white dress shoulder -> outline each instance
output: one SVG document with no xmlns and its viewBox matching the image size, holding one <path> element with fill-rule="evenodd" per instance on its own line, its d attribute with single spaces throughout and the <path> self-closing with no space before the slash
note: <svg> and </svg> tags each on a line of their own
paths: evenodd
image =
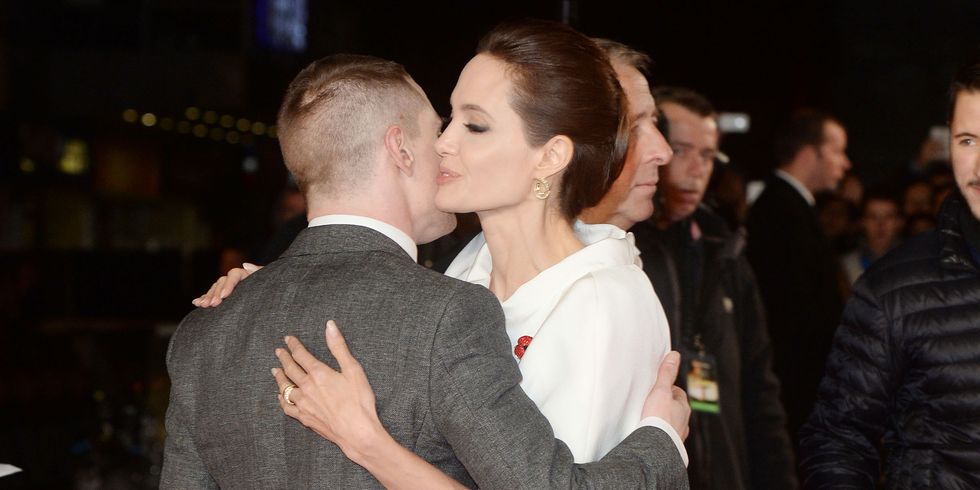
<svg viewBox="0 0 980 490">
<path fill-rule="evenodd" d="M 642 269 L 632 235 L 612 225 L 587 225 L 576 222 L 575 231 L 585 247 L 525 283 L 502 304 L 512 349 L 524 335 L 534 338 L 518 362 L 523 376 L 522 387 L 550 422 L 557 437 L 568 445 L 577 463 L 599 460 L 638 426 L 644 401 L 655 381 L 658 366 L 670 348 L 669 330 L 663 309 L 648 278 Z M 467 245 L 448 268 L 447 275 L 488 287 L 492 263 L 484 237 L 481 233 Z"/>
</svg>

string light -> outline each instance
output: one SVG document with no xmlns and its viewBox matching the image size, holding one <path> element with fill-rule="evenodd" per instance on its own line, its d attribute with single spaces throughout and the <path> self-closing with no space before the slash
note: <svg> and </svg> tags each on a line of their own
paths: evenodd
<svg viewBox="0 0 980 490">
<path fill-rule="evenodd" d="M 152 113 L 144 113 L 141 119 L 142 124 L 147 127 L 151 127 L 155 125 L 157 121 L 156 116 Z"/>
<path fill-rule="evenodd" d="M 32 159 L 24 157 L 20 160 L 19 165 L 20 170 L 25 173 L 33 173 L 37 167 L 35 163 Z"/>
<path fill-rule="evenodd" d="M 123 120 L 128 123 L 140 123 L 146 127 L 158 127 L 162 130 L 167 131 L 175 130 L 180 134 L 192 134 L 197 137 L 202 138 L 210 136 L 215 141 L 225 141 L 231 144 L 242 143 L 248 145 L 255 143 L 253 136 L 266 136 L 273 139 L 278 138 L 276 125 L 271 125 L 258 121 L 252 121 L 246 118 L 238 118 L 231 114 L 220 114 L 213 110 L 205 110 L 192 106 L 187 106 L 183 112 L 184 119 L 178 121 L 172 117 L 165 117 L 159 118 L 156 114 L 149 112 L 141 114 L 135 109 L 125 109 L 121 115 Z"/>
</svg>

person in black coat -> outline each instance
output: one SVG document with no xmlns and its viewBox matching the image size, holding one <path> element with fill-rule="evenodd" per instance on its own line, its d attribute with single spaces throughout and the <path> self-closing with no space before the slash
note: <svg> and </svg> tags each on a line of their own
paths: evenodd
<svg viewBox="0 0 980 490">
<path fill-rule="evenodd" d="M 936 229 L 913 238 L 874 264 L 859 280 L 845 310 L 821 385 L 816 408 L 801 432 L 801 464 L 807 489 L 874 488 L 881 478 L 880 445 L 884 450 L 885 488 L 980 488 L 980 368 L 980 253 L 980 60 L 960 71 L 952 86 L 951 157 L 958 190 L 944 201 Z"/>
<path fill-rule="evenodd" d="M 851 165 L 846 154 L 847 136 L 842 125 L 826 114 L 809 111 L 797 113 L 786 126 L 776 145 L 777 159 L 781 164 L 749 211 L 747 256 L 756 274 L 766 311 L 773 352 L 773 366 L 782 388 L 782 398 L 787 412 L 790 435 L 795 439 L 797 431 L 810 412 L 843 303 L 839 286 L 839 266 L 828 240 L 822 231 L 814 209 L 814 193 L 835 188 Z"/>
<path fill-rule="evenodd" d="M 719 136 L 715 111 L 707 99 L 691 90 L 676 88 L 657 88 L 653 94 L 669 124 L 668 139 L 675 153 L 669 165 L 661 167 L 656 217 L 636 224 L 632 229 L 645 271 L 650 278 L 666 312 L 671 330 L 672 348 L 684 352 L 685 366 L 680 379 L 688 389 L 692 407 L 691 432 L 686 444 L 690 460 L 688 470 L 691 489 L 791 489 L 797 486 L 793 455 L 785 425 L 785 414 L 779 400 L 779 385 L 771 369 L 771 349 L 755 280 L 744 254 L 744 233 L 732 233 L 721 218 L 701 204 L 718 151 Z M 701 380 L 685 383 L 694 362 L 705 363 L 699 366 L 712 372 L 713 390 L 696 389 Z"/>
</svg>

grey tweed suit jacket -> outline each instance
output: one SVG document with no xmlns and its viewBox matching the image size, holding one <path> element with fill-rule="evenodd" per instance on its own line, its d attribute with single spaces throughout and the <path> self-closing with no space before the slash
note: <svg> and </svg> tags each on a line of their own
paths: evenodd
<svg viewBox="0 0 980 490">
<path fill-rule="evenodd" d="M 487 488 L 687 488 L 686 471 L 676 449 L 664 431 L 648 427 L 639 429 L 599 462 L 575 465 L 567 446 L 555 439 L 549 423 L 520 388 L 520 372 L 511 355 L 500 304 L 487 289 L 450 278 L 418 266 L 396 243 L 370 228 L 348 225 L 330 225 L 305 229 L 282 257 L 248 278 L 218 308 L 193 310 L 184 320 L 171 340 L 167 361 L 173 387 L 166 422 L 168 432 L 161 488 L 187 489 L 376 488 L 380 484 L 361 467 L 349 461 L 336 446 L 282 413 L 277 401 L 277 387 L 269 370 L 278 364 L 273 352 L 286 334 L 296 335 L 317 357 L 337 368 L 322 339 L 326 320 L 335 318 L 374 388 L 380 420 L 396 440 L 465 485 Z"/>
</svg>

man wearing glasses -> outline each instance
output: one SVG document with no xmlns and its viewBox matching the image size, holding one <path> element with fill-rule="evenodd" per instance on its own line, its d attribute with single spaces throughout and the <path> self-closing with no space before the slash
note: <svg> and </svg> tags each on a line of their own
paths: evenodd
<svg viewBox="0 0 980 490">
<path fill-rule="evenodd" d="M 690 459 L 689 474 L 692 489 L 796 488 L 792 451 L 785 425 L 785 415 L 779 400 L 779 385 L 771 369 L 771 350 L 761 303 L 753 274 L 743 254 L 744 236 L 730 231 L 720 217 L 701 204 L 716 161 L 728 160 L 719 150 L 719 132 L 714 108 L 706 98 L 686 88 L 662 88 L 654 90 L 654 97 L 668 124 L 667 138 L 674 158 L 661 169 L 655 216 L 632 227 L 645 269 L 654 285 L 667 314 L 674 349 L 682 351 L 682 368 L 678 380 L 687 389 L 692 410 L 690 435 L 686 443 Z"/>
</svg>

